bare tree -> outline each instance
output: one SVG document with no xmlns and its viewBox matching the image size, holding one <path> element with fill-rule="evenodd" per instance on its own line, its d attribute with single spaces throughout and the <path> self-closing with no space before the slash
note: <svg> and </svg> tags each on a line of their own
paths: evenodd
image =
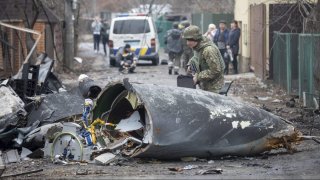
<svg viewBox="0 0 320 180">
<path fill-rule="evenodd" d="M 199 13 L 203 12 L 218 13 L 232 13 L 234 9 L 234 0 L 158 0 L 151 2 L 154 0 L 116 0 L 118 1 L 110 0 L 97 0 L 100 5 L 98 10 L 108 10 L 112 12 L 128 12 L 130 9 L 135 8 L 141 7 L 145 8 L 151 6 L 143 6 L 146 5 L 151 5 L 149 4 L 158 5 L 171 5 L 173 12 L 178 13 Z M 149 9 L 144 9 L 145 13 Z"/>
</svg>

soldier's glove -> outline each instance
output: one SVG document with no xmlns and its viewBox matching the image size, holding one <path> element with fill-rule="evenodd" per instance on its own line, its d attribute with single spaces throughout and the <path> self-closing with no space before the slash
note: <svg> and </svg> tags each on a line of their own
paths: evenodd
<svg viewBox="0 0 320 180">
<path fill-rule="evenodd" d="M 191 76 L 192 72 L 190 65 L 188 63 L 187 68 L 187 74 L 190 74 Z"/>
<path fill-rule="evenodd" d="M 194 85 L 198 84 L 197 74 L 196 73 L 193 77 L 193 79 Z"/>
</svg>

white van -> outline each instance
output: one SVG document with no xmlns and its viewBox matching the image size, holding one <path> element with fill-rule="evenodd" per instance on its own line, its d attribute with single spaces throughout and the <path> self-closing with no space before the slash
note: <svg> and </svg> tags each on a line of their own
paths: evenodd
<svg viewBox="0 0 320 180">
<path fill-rule="evenodd" d="M 114 67 L 117 63 L 116 60 L 116 56 L 119 49 L 125 46 L 125 44 L 130 44 L 133 51 L 135 51 L 135 54 L 138 60 L 143 60 L 152 61 L 152 65 L 159 65 L 159 56 L 158 52 L 160 44 L 159 44 L 156 27 L 151 17 L 146 15 L 127 15 L 123 15 L 119 17 L 113 18 L 111 23 L 109 35 L 110 60 L 110 65 Z"/>
</svg>

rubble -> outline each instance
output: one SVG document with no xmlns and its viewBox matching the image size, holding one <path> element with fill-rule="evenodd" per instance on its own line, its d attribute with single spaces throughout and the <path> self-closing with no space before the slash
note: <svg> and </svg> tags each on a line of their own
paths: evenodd
<svg viewBox="0 0 320 180">
<path fill-rule="evenodd" d="M 20 154 L 21 160 L 24 160 L 28 158 L 27 156 L 31 154 L 32 154 L 32 150 L 31 152 L 29 149 L 22 147 L 21 156 Z"/>
<path fill-rule="evenodd" d="M 14 177 L 24 175 L 35 173 L 41 172 L 44 170 L 42 169 L 35 169 L 37 170 L 33 170 L 19 173 L 14 174 L 10 174 L 2 176 L 1 175 L 2 178 L 9 177 Z"/>
<path fill-rule="evenodd" d="M 60 123 L 52 123 L 54 124 L 49 124 L 41 126 L 35 129 L 26 135 L 24 138 L 23 146 L 26 147 L 30 148 L 31 150 L 35 150 L 39 148 L 43 148 L 45 143 L 45 139 L 49 136 L 49 132 L 48 134 L 49 129 L 55 128 L 56 130 L 57 131 L 62 130 L 62 124 Z"/>
<path fill-rule="evenodd" d="M 197 158 L 195 157 L 183 157 L 182 156 L 181 161 L 186 162 L 192 162 L 197 161 Z"/>
<path fill-rule="evenodd" d="M 203 175 L 214 174 L 222 174 L 223 170 L 219 168 L 215 169 L 211 169 L 205 170 L 200 170 L 195 174 L 199 175 Z"/>
<path fill-rule="evenodd" d="M 9 150 L 5 152 L 4 153 L 3 155 L 5 163 L 7 164 L 10 163 L 20 162 L 20 157 L 17 150 L 16 149 L 13 149 Z"/>
<path fill-rule="evenodd" d="M 107 165 L 113 161 L 114 161 L 116 157 L 117 156 L 111 153 L 105 153 L 101 155 L 100 155 L 95 158 L 95 163 L 103 165 Z"/>
<path fill-rule="evenodd" d="M 82 105 L 84 101 L 83 96 L 79 93 L 78 89 L 73 89 L 75 90 L 58 93 L 50 94 L 49 94 L 42 98 L 40 105 L 36 106 L 33 108 L 28 116 L 28 125 L 30 125 L 36 121 L 37 120 L 41 121 L 41 125 L 44 125 L 66 120 L 76 116 L 80 116 L 81 115 L 83 110 Z"/>
<path fill-rule="evenodd" d="M 25 125 L 24 118 L 26 117 L 27 113 L 24 108 L 25 104 L 19 97 L 11 87 L 7 85 L 7 81 L 0 83 L 0 101 L 3 102 L 0 106 L 1 111 L 0 112 L 0 134 L 1 134 L 10 129 L 19 127 L 23 126 L 24 123 Z"/>
</svg>

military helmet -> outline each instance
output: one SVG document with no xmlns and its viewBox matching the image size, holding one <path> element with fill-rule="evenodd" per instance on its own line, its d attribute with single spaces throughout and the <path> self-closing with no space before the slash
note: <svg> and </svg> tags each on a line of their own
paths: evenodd
<svg viewBox="0 0 320 180">
<path fill-rule="evenodd" d="M 198 26 L 192 25 L 188 27 L 184 30 L 182 38 L 183 37 L 185 39 L 189 39 L 198 40 L 202 38 L 202 33 L 201 35 L 200 28 Z"/>
</svg>

